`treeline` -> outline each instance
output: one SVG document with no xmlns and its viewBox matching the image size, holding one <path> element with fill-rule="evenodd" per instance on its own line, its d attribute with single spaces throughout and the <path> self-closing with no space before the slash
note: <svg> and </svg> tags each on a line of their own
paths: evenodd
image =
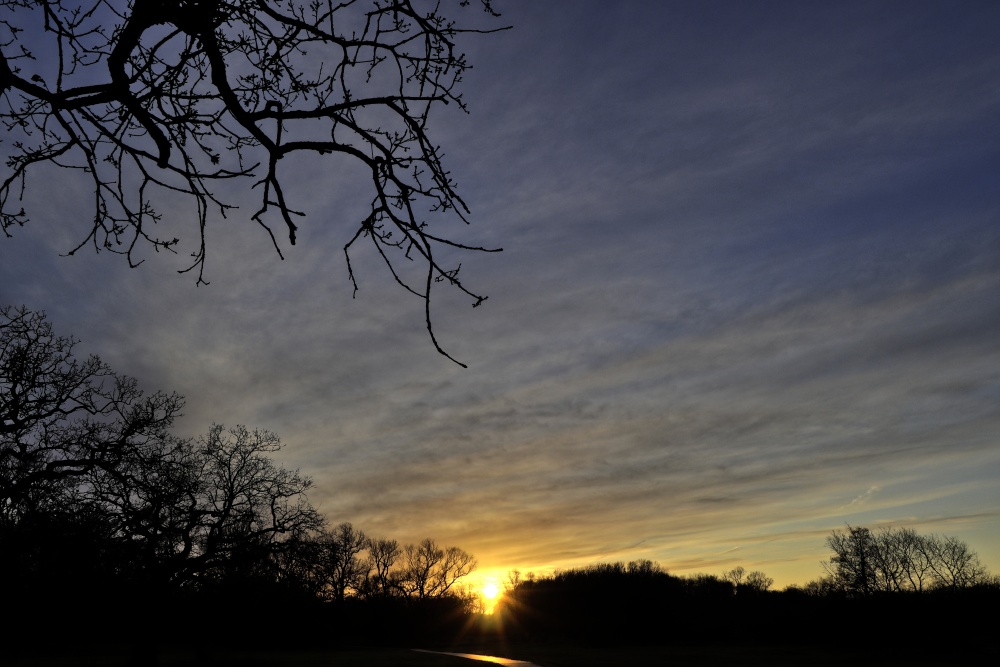
<svg viewBox="0 0 1000 667">
<path fill-rule="evenodd" d="M 177 394 L 144 394 L 131 378 L 117 374 L 97 358 L 77 359 L 74 340 L 55 335 L 44 315 L 22 308 L 0 308 L 0 560 L 8 653 L 49 645 L 52 636 L 70 651 L 95 642 L 139 646 L 136 662 L 145 665 L 156 646 L 234 644 L 265 648 L 375 644 L 443 644 L 455 638 L 489 639 L 495 631 L 509 641 L 573 641 L 591 644 L 827 642 L 832 637 L 906 637 L 922 628 L 920 650 L 960 635 L 966 647 L 993 635 L 991 610 L 1000 602 L 1000 585 L 963 541 L 901 529 L 852 527 L 831 533 L 825 577 L 806 585 L 773 592 L 771 577 L 737 567 L 719 576 L 677 577 L 649 560 L 595 565 L 540 577 L 513 573 L 491 622 L 470 623 L 482 603 L 477 593 L 459 589 L 461 579 L 477 566 L 474 558 L 459 548 L 439 545 L 429 538 L 415 545 L 367 535 L 347 522 L 330 528 L 308 500 L 309 478 L 273 462 L 281 442 L 272 432 L 214 425 L 200 438 L 180 438 L 171 431 L 184 403 Z"/>
<path fill-rule="evenodd" d="M 323 530 L 314 535 L 307 546 L 300 578 L 315 596 L 325 600 L 407 598 L 417 599 L 438 598 L 451 595 L 467 598 L 469 593 L 453 588 L 460 579 L 474 570 L 477 564 L 474 557 L 457 547 L 439 547 L 434 540 L 426 539 L 419 543 L 402 546 L 394 539 L 369 537 L 346 521 L 331 530 Z"/>
<path fill-rule="evenodd" d="M 920 628 L 934 628 L 915 642 L 888 641 L 882 646 L 887 656 L 931 651 L 955 654 L 991 647 L 994 620 L 988 611 L 1000 603 L 1000 578 L 990 575 L 969 546 L 957 538 L 918 534 L 908 529 L 848 527 L 846 531 L 834 531 L 826 541 L 833 554 L 825 566 L 827 576 L 806 585 L 772 591 L 773 580 L 762 572 L 737 567 L 720 575 L 675 576 L 650 560 L 592 565 L 541 577 L 511 572 L 504 595 L 496 608 L 493 630 L 508 640 L 531 642 L 570 641 L 593 645 L 762 644 L 826 644 L 835 636 L 878 645 L 881 638 L 911 637 Z"/>
<path fill-rule="evenodd" d="M 0 308 L 0 560 L 6 609 L 17 610 L 4 626 L 7 636 L 25 641 L 55 634 L 69 642 L 131 640 L 137 637 L 180 642 L 267 641 L 406 641 L 411 630 L 433 634 L 459 622 L 472 600 L 455 590 L 455 582 L 475 568 L 474 558 L 457 547 L 438 546 L 432 539 L 404 546 L 389 538 L 370 538 L 346 523 L 329 529 L 307 498 L 310 479 L 273 461 L 282 444 L 273 432 L 215 425 L 199 438 L 181 438 L 171 431 L 184 403 L 178 394 L 144 394 L 133 379 L 116 373 L 96 357 L 77 359 L 73 339 L 57 336 L 44 315 L 24 308 Z"/>
</svg>

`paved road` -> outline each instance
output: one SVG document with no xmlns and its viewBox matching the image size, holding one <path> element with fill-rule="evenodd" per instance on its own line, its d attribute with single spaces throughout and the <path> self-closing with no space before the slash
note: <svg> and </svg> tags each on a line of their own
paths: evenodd
<svg viewBox="0 0 1000 667">
<path fill-rule="evenodd" d="M 507 658 L 477 654 L 434 651 L 430 651 L 418 649 L 413 649 L 414 651 L 454 656 L 511 667 L 540 667 L 534 663 Z"/>
</svg>

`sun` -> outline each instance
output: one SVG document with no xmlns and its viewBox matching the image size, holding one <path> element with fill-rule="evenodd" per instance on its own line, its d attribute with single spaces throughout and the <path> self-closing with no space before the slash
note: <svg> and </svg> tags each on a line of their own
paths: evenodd
<svg viewBox="0 0 1000 667">
<path fill-rule="evenodd" d="M 481 590 L 481 594 L 484 599 L 489 602 L 495 601 L 498 596 L 499 596 L 500 592 L 499 586 L 494 582 L 488 580 L 483 586 Z"/>
<path fill-rule="evenodd" d="M 480 594 L 483 604 L 483 610 L 485 614 L 492 614 L 498 602 L 502 592 L 496 581 L 492 580 L 485 580 L 480 589 Z"/>
</svg>

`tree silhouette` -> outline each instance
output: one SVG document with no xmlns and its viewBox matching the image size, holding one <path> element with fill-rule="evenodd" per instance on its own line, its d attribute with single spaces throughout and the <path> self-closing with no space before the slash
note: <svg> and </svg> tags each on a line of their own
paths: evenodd
<svg viewBox="0 0 1000 667">
<path fill-rule="evenodd" d="M 747 576 L 745 586 L 747 590 L 757 593 L 763 593 L 768 591 L 774 584 L 774 578 L 767 576 L 763 571 L 752 571 Z"/>
<path fill-rule="evenodd" d="M 369 571 L 366 578 L 364 591 L 367 596 L 372 597 L 385 598 L 402 593 L 401 577 L 396 566 L 403 553 L 402 549 L 396 540 L 387 538 L 369 538 L 367 543 Z"/>
<path fill-rule="evenodd" d="M 457 580 L 472 572 L 478 566 L 475 558 L 457 547 L 440 548 L 432 539 L 425 539 L 416 545 L 405 545 L 402 555 L 405 566 L 404 587 L 408 594 L 418 598 L 441 597 L 448 593 Z"/>
<path fill-rule="evenodd" d="M 77 341 L 56 335 L 44 314 L 22 308 L 0 307 L 0 514 L 5 522 L 15 522 L 24 514 L 74 502 L 80 491 L 77 481 L 99 469 L 114 474 L 128 457 L 140 449 L 158 446 L 169 438 L 168 431 L 183 405 L 180 395 L 160 393 L 145 396 L 133 379 L 116 373 L 94 355 L 79 361 L 72 352 Z"/>
<path fill-rule="evenodd" d="M 321 594 L 326 598 L 342 602 L 349 593 L 354 593 L 360 589 L 370 566 L 360 555 L 368 546 L 369 540 L 363 531 L 355 529 L 351 523 L 343 522 L 332 529 L 324 531 L 316 538 L 318 549 L 316 564 L 316 575 L 323 583 Z"/>
<path fill-rule="evenodd" d="M 281 449 L 281 441 L 274 433 L 238 426 L 229 430 L 215 424 L 205 436 L 194 440 L 168 439 L 162 447 L 137 450 L 127 467 L 97 476 L 94 482 L 94 502 L 108 505 L 121 524 L 121 531 L 143 555 L 140 561 L 155 572 L 155 579 L 174 585 L 199 584 L 231 578 L 278 578 L 279 554 L 298 545 L 300 539 L 322 529 L 323 519 L 304 496 L 312 482 L 298 473 L 276 465 L 269 456 Z"/>
<path fill-rule="evenodd" d="M 746 572 L 745 568 L 741 566 L 736 567 L 723 573 L 722 579 L 731 583 L 734 587 L 738 587 L 743 584 L 746 576 Z"/>
<path fill-rule="evenodd" d="M 769 590 L 774 582 L 773 578 L 769 577 L 762 571 L 752 571 L 748 573 L 743 566 L 738 566 L 723 573 L 722 579 L 732 584 L 734 590 L 738 593 L 742 592 L 763 593 Z"/>
<path fill-rule="evenodd" d="M 214 425 L 200 438 L 182 438 L 170 432 L 183 402 L 178 395 L 144 394 L 130 378 L 117 374 L 97 358 L 76 359 L 74 339 L 57 336 L 43 314 L 20 308 L 0 308 L 0 571 L 14 574 L 5 582 L 4 601 L 18 612 L 6 627 L 15 647 L 36 647 L 55 627 L 38 619 L 71 619 L 58 631 L 66 646 L 81 646 L 115 637 L 136 643 L 138 664 L 152 663 L 156 644 L 164 640 L 201 643 L 257 641 L 257 625 L 246 621 L 281 610 L 280 619 L 268 618 L 266 642 L 294 636 L 299 643 L 303 627 L 315 627 L 325 638 L 333 625 L 342 638 L 360 632 L 377 642 L 452 635 L 470 603 L 454 584 L 475 567 L 475 558 L 456 547 L 440 547 L 430 539 L 401 549 L 396 540 L 370 539 L 346 521 L 330 529 L 306 496 L 311 480 L 271 459 L 282 448 L 279 438 L 269 431 Z M 211 609 L 211 629 L 203 634 L 190 625 L 190 608 Z M 106 619 L 122 615 L 110 627 Z"/>
<path fill-rule="evenodd" d="M 142 262 L 143 248 L 175 251 L 179 240 L 158 233 L 163 198 L 182 196 L 193 202 L 200 241 L 189 266 L 203 283 L 207 253 L 205 232 L 212 210 L 225 216 L 234 206 L 219 195 L 220 183 L 245 180 L 260 192 L 256 211 L 249 217 L 265 229 L 278 253 L 283 254 L 272 225 L 283 226 L 290 244 L 296 244 L 297 222 L 305 214 L 287 197 L 288 165 L 298 159 L 342 157 L 370 181 L 370 209 L 345 238 L 348 275 L 357 292 L 349 254 L 363 239 L 372 243 L 398 284 L 424 300 L 426 324 L 434 345 L 443 355 L 430 323 L 431 286 L 444 281 L 480 303 L 486 298 L 467 289 L 458 277 L 459 265 L 441 265 L 436 251 L 443 249 L 490 251 L 453 240 L 432 230 L 429 218 L 441 213 L 466 223 L 468 211 L 428 132 L 432 109 L 449 103 L 466 110 L 457 86 L 469 65 L 455 41 L 461 34 L 491 32 L 497 28 L 462 27 L 442 13 L 440 1 L 420 10 L 409 0 L 278 2 L 271 0 L 131 0 L 125 5 L 96 0 L 0 1 L 0 117 L 7 135 L 2 144 L 8 174 L 0 182 L 0 225 L 6 234 L 29 219 L 20 202 L 30 174 L 48 164 L 85 178 L 92 193 L 90 226 L 70 255 L 86 245 L 125 255 L 132 266 Z M 399 260 L 419 259 L 423 267 L 414 278 Z M 452 9 L 473 23 L 462 0 Z M 479 0 L 488 15 L 497 16 L 488 0 Z"/>
<path fill-rule="evenodd" d="M 57 336 L 43 314 L 21 308 L 0 308 L 0 529 L 20 542 L 48 543 L 38 526 L 68 525 L 78 532 L 88 525 L 94 555 L 103 550 L 107 570 L 178 585 L 268 563 L 289 539 L 313 533 L 322 527 L 322 518 L 304 497 L 310 480 L 275 464 L 269 457 L 282 446 L 277 436 L 267 431 L 213 426 L 204 438 L 180 439 L 169 432 L 183 404 L 178 394 L 144 394 L 133 379 L 115 373 L 98 358 L 76 359 L 74 339 Z"/>
<path fill-rule="evenodd" d="M 829 584 L 835 589 L 852 596 L 860 597 L 905 591 L 921 592 L 930 588 L 956 590 L 984 583 L 990 578 L 975 552 L 964 542 L 954 537 L 931 535 L 921 535 L 910 529 L 886 527 L 875 531 L 865 527 L 849 527 L 844 531 L 833 531 L 827 539 L 827 544 L 832 552 L 830 561 L 824 564 L 830 578 Z"/>
</svg>

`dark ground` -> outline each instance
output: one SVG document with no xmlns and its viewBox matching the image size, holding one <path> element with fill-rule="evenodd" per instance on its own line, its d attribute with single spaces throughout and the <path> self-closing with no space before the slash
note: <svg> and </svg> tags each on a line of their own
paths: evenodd
<svg viewBox="0 0 1000 667">
<path fill-rule="evenodd" d="M 597 648 L 563 645 L 505 645 L 498 643 L 438 647 L 442 650 L 504 656 L 534 662 L 543 667 L 606 667 L 613 666 L 700 667 L 716 665 L 730 667 L 835 667 L 898 667 L 996 664 L 997 655 L 970 654 L 957 648 L 950 654 L 922 652 L 912 644 L 909 650 L 895 650 L 888 646 L 870 648 L 779 646 L 700 646 Z M 57 655 L 44 651 L 0 658 L 0 664 L 16 667 L 128 667 L 139 664 L 178 667 L 456 667 L 484 664 L 456 657 L 417 652 L 401 648 L 311 651 L 210 651 L 198 652 L 163 649 L 154 657 L 136 659 L 126 647 L 111 647 L 84 655 L 74 655 L 70 649 Z M 905 641 L 916 642 L 917 637 Z"/>
</svg>

